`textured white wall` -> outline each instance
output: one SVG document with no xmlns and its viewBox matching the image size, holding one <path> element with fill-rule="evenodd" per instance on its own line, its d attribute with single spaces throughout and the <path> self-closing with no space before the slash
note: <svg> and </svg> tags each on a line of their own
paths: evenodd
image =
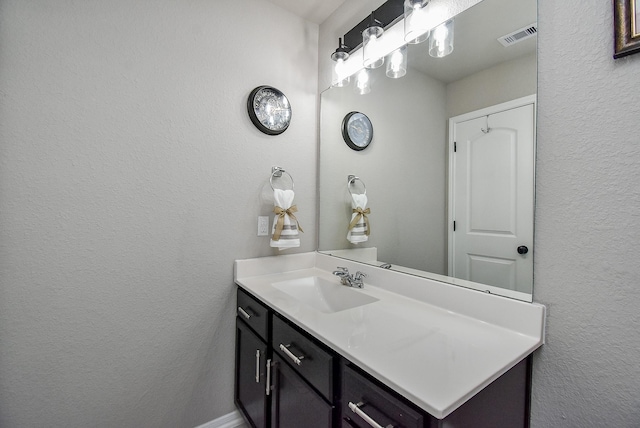
<svg viewBox="0 0 640 428">
<path fill-rule="evenodd" d="M 0 427 L 193 427 L 233 410 L 234 289 L 232 274 L 233 259 L 275 254 L 265 238 L 256 237 L 256 216 L 271 213 L 268 181 L 271 165 L 283 165 L 295 177 L 300 220 L 306 231 L 299 251 L 314 250 L 317 110 L 317 27 L 261 0 L 250 0 L 241 7 L 231 1 L 127 1 L 14 1 L 0 2 Z M 259 84 L 271 84 L 285 91 L 293 106 L 293 123 L 284 134 L 272 138 L 256 130 L 246 114 L 246 97 Z"/>
<path fill-rule="evenodd" d="M 613 19 L 611 1 L 585 2 L 575 0 L 567 2 L 539 1 L 539 64 L 537 169 L 534 300 L 548 305 L 547 342 L 534 359 L 532 427 L 636 427 L 640 425 L 640 369 L 638 365 L 640 346 L 640 265 L 636 247 L 640 239 L 640 55 L 613 61 Z"/>
<path fill-rule="evenodd" d="M 537 68 L 536 55 L 532 54 L 527 56 L 504 62 L 447 85 L 447 117 L 451 117 L 537 93 Z"/>
</svg>

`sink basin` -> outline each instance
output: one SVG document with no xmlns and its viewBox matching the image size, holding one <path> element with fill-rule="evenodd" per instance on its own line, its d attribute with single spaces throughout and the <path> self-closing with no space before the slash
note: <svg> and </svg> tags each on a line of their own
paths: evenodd
<svg viewBox="0 0 640 428">
<path fill-rule="evenodd" d="M 342 285 L 338 281 L 332 282 L 320 277 L 313 276 L 303 278 L 272 283 L 272 286 L 279 290 L 319 311 L 326 313 L 333 313 L 361 306 L 378 301 L 378 299 L 362 293 Z"/>
</svg>

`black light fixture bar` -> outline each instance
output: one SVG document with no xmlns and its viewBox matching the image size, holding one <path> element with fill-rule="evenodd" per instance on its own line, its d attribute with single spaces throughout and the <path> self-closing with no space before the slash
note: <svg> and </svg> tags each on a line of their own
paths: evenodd
<svg viewBox="0 0 640 428">
<path fill-rule="evenodd" d="M 373 12 L 374 19 L 379 22 L 381 27 L 385 29 L 399 21 L 404 16 L 404 0 L 388 0 Z M 370 16 L 368 16 L 343 36 L 343 38 L 345 47 L 349 53 L 358 48 L 362 45 L 362 32 L 370 26 Z"/>
</svg>

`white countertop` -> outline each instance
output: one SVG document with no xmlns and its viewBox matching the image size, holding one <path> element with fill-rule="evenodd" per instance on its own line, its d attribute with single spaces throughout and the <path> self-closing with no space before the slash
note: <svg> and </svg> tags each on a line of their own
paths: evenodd
<svg viewBox="0 0 640 428">
<path fill-rule="evenodd" d="M 543 344 L 545 309 L 542 305 L 518 301 L 357 263 L 339 260 L 341 266 L 346 265 L 351 271 L 362 270 L 368 274 L 364 288 L 352 290 L 380 299 L 373 303 L 333 313 L 320 312 L 273 287 L 272 283 L 314 276 L 322 277 L 340 287 L 339 278 L 330 274 L 338 259 L 317 252 L 235 261 L 235 280 L 238 285 L 292 321 L 343 356 L 435 417 L 443 419 L 482 389 L 525 358 Z"/>
</svg>

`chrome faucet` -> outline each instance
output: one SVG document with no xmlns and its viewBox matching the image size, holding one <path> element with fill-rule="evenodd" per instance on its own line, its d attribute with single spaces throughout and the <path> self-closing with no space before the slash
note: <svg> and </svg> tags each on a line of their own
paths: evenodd
<svg viewBox="0 0 640 428">
<path fill-rule="evenodd" d="M 337 267 L 338 270 L 331 272 L 336 276 L 340 277 L 342 285 L 359 288 L 363 288 L 364 284 L 362 279 L 368 275 L 360 271 L 356 271 L 355 275 L 351 275 L 346 267 Z"/>
</svg>

